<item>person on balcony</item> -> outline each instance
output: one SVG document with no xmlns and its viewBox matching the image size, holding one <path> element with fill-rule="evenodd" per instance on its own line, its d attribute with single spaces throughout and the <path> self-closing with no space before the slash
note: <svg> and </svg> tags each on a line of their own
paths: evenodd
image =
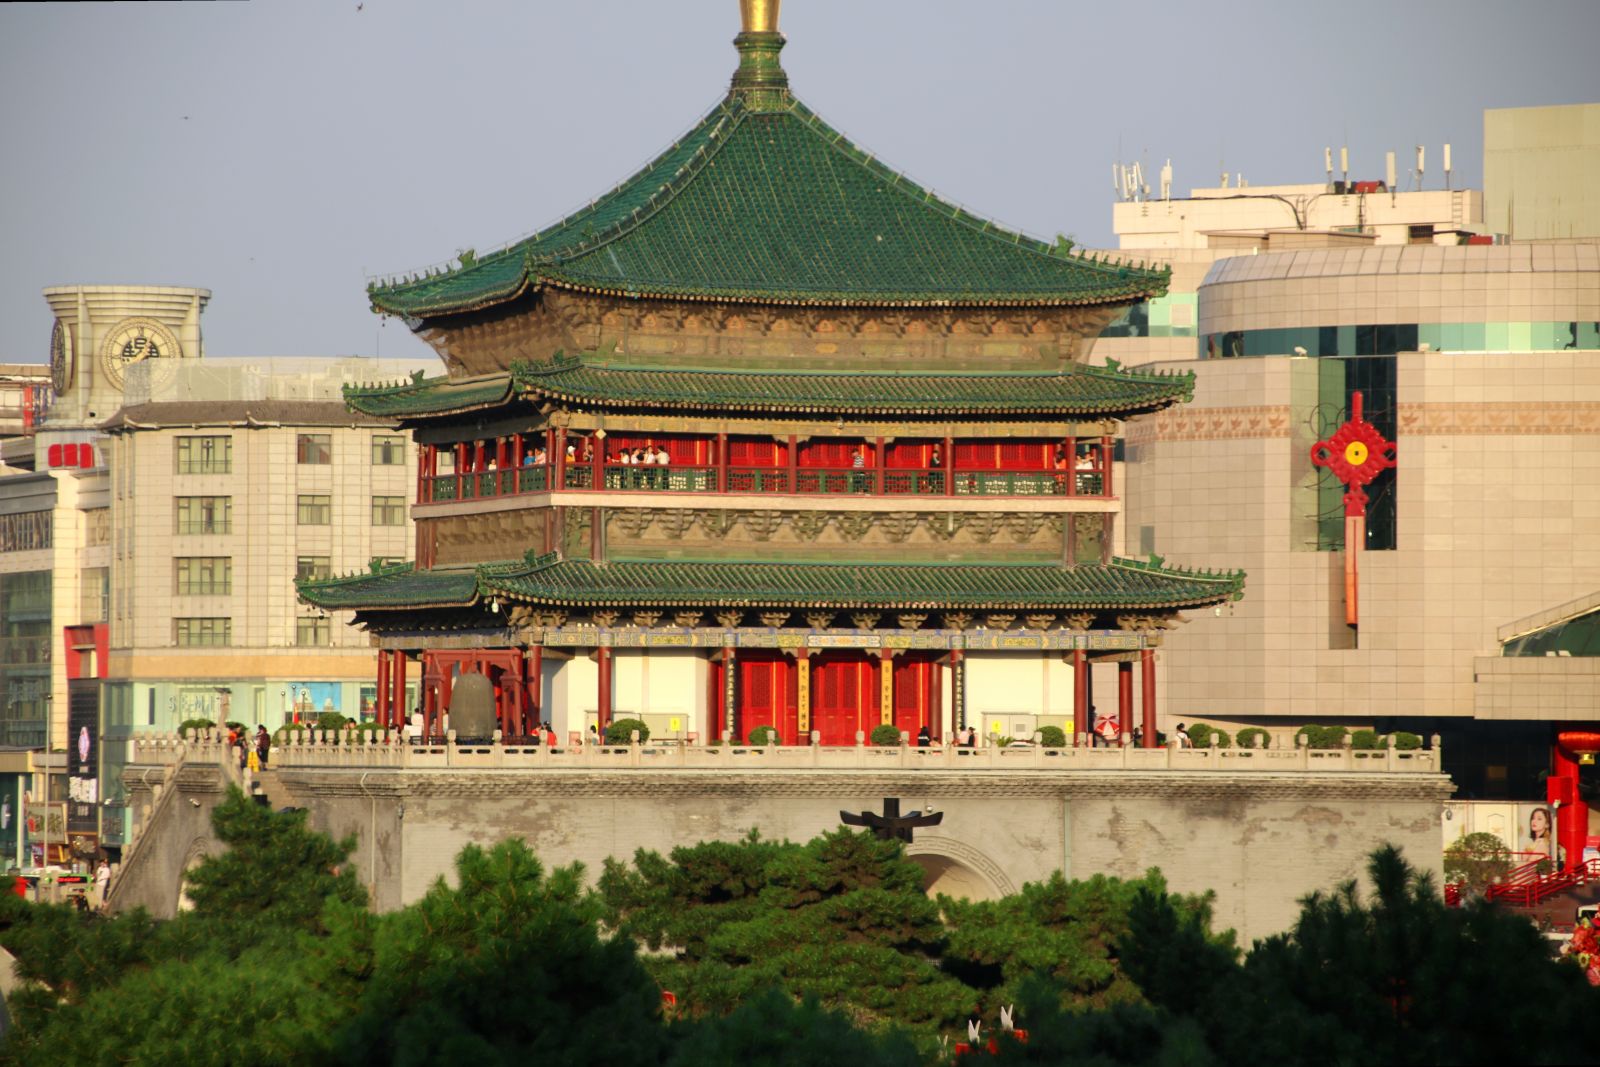
<svg viewBox="0 0 1600 1067">
<path fill-rule="evenodd" d="M 1066 472 L 1069 466 L 1066 447 L 1059 444 L 1055 450 L 1052 463 L 1053 469 L 1057 472 L 1054 479 L 1054 491 L 1058 494 L 1065 494 L 1067 490 L 1067 477 Z"/>
<path fill-rule="evenodd" d="M 940 445 L 934 444 L 931 448 L 928 460 L 929 473 L 925 482 L 925 490 L 929 492 L 939 492 L 943 490 L 942 472 L 943 460 Z"/>
<path fill-rule="evenodd" d="M 866 460 L 864 446 L 856 446 L 851 455 L 851 491 L 858 493 L 866 492 L 867 482 L 865 472 Z"/>
<path fill-rule="evenodd" d="M 1096 464 L 1092 452 L 1086 451 L 1078 456 L 1076 463 L 1077 493 L 1094 495 L 1098 494 L 1098 488 L 1095 484 L 1096 480 Z"/>
</svg>

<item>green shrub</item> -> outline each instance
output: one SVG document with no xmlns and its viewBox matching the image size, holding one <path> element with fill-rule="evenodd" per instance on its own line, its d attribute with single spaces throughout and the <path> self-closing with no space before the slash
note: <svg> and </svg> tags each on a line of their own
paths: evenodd
<svg viewBox="0 0 1600 1067">
<path fill-rule="evenodd" d="M 1396 749 L 1404 751 L 1411 751 L 1421 749 L 1424 741 L 1420 735 L 1404 731 L 1397 731 L 1392 734 Z"/>
<path fill-rule="evenodd" d="M 199 731 L 212 728 L 215 724 L 212 720 L 205 718 L 192 718 L 182 722 L 178 728 L 179 734 L 186 737 Z"/>
<path fill-rule="evenodd" d="M 762 746 L 781 743 L 781 737 L 777 729 L 771 726 L 759 726 L 749 731 L 748 744 L 752 746 Z"/>
<path fill-rule="evenodd" d="M 1352 736 L 1352 747 L 1357 750 L 1367 751 L 1379 749 L 1384 747 L 1380 736 L 1376 731 L 1369 729 L 1361 729 L 1354 732 Z"/>
<path fill-rule="evenodd" d="M 1067 743 L 1065 731 L 1060 727 L 1052 725 L 1048 725 L 1040 728 L 1041 745 L 1045 747 L 1056 748 L 1066 747 Z"/>
<path fill-rule="evenodd" d="M 349 720 L 339 712 L 331 711 L 325 711 L 318 715 L 314 724 L 317 729 L 326 730 L 341 730 Z"/>
<path fill-rule="evenodd" d="M 1297 732 L 1297 739 L 1302 736 L 1307 738 L 1307 747 L 1315 749 L 1331 749 L 1340 748 L 1348 732 L 1345 726 L 1306 725 Z"/>
<path fill-rule="evenodd" d="M 636 730 L 640 733 L 640 744 L 647 742 L 650 736 L 650 729 L 642 720 L 634 718 L 624 718 L 615 720 L 608 725 L 605 732 L 605 743 L 609 745 L 623 745 L 630 744 L 632 732 Z"/>
<path fill-rule="evenodd" d="M 870 736 L 870 743 L 875 746 L 896 746 L 901 744 L 901 731 L 896 727 L 890 724 L 880 724 L 872 729 Z"/>
<path fill-rule="evenodd" d="M 1447 884 L 1461 884 L 1471 890 L 1480 891 L 1510 871 L 1512 864 L 1510 851 L 1499 837 L 1491 833 L 1480 832 L 1461 836 L 1444 852 L 1444 879 Z"/>
<path fill-rule="evenodd" d="M 1227 730 L 1205 723 L 1197 723 L 1188 727 L 1188 734 L 1195 748 L 1210 748 L 1214 737 L 1219 748 L 1227 748 L 1231 746 L 1232 739 Z"/>
<path fill-rule="evenodd" d="M 1249 727 L 1240 730 L 1236 737 L 1236 742 L 1240 748 L 1255 748 L 1257 737 L 1261 738 L 1262 747 L 1266 747 L 1270 742 L 1270 733 L 1265 729 L 1257 727 Z"/>
<path fill-rule="evenodd" d="M 272 737 L 275 744 L 281 744 L 292 735 L 298 736 L 303 733 L 306 728 L 302 723 L 286 723 L 273 733 Z"/>
</svg>

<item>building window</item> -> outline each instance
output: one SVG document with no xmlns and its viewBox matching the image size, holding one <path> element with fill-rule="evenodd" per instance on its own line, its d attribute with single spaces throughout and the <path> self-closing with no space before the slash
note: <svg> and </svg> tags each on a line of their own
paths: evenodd
<svg viewBox="0 0 1600 1067">
<path fill-rule="evenodd" d="M 326 646 L 331 643 L 331 621 L 325 617 L 296 617 L 296 645 L 303 647 L 317 647 Z"/>
<path fill-rule="evenodd" d="M 296 577 L 297 582 L 324 580 L 331 577 L 331 557 L 327 556 L 297 556 Z"/>
<path fill-rule="evenodd" d="M 302 525 L 331 525 L 331 496 L 303 494 L 297 496 L 297 524 Z"/>
<path fill-rule="evenodd" d="M 176 442 L 176 474 L 231 474 L 231 437 L 226 435 L 214 436 L 189 436 L 179 437 Z"/>
<path fill-rule="evenodd" d="M 221 496 L 175 497 L 176 515 L 176 533 L 181 534 L 227 534 L 231 532 L 231 497 Z"/>
<path fill-rule="evenodd" d="M 52 513 L 48 511 L 34 511 L 0 516 L 0 551 L 7 552 L 47 549 L 52 547 Z"/>
<path fill-rule="evenodd" d="M 403 465 L 405 461 L 405 437 L 396 435 L 375 435 L 372 439 L 372 465 Z"/>
<path fill-rule="evenodd" d="M 373 496 L 372 501 L 372 524 L 380 526 L 402 526 L 405 521 L 405 504 L 403 496 Z"/>
<path fill-rule="evenodd" d="M 175 618 L 173 622 L 174 630 L 174 644 L 179 647 L 226 647 L 231 645 L 231 618 Z"/>
<path fill-rule="evenodd" d="M 298 434 L 297 439 L 297 460 L 298 464 L 326 465 L 331 463 L 331 434 Z"/>
<path fill-rule="evenodd" d="M 231 557 L 179 557 L 174 560 L 175 570 L 175 591 L 177 595 L 227 595 L 231 593 Z"/>
<path fill-rule="evenodd" d="M 80 623 L 98 623 L 107 621 L 109 598 L 109 567 L 87 568 L 82 571 L 80 585 Z"/>
</svg>

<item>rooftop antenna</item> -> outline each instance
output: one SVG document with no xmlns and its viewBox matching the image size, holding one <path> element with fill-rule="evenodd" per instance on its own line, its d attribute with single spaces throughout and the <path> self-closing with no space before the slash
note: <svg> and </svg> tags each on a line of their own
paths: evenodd
<svg viewBox="0 0 1600 1067">
<path fill-rule="evenodd" d="M 1327 178 L 1327 183 L 1331 189 L 1333 182 L 1333 172 L 1332 151 L 1331 147 L 1325 147 L 1324 152 L 1324 156 L 1325 170 Z"/>
<path fill-rule="evenodd" d="M 1342 178 L 1348 191 L 1349 185 L 1349 155 L 1347 146 L 1341 146 L 1339 155 Z"/>
<path fill-rule="evenodd" d="M 1386 184 L 1392 195 L 1394 193 L 1396 184 L 1396 153 L 1389 150 L 1386 154 Z"/>
<path fill-rule="evenodd" d="M 1416 171 L 1417 187 L 1420 190 L 1423 186 L 1425 158 L 1425 146 L 1421 145 L 1416 145 Z"/>
<path fill-rule="evenodd" d="M 1162 200 L 1170 200 L 1172 177 L 1172 167 L 1170 158 L 1168 158 L 1162 168 L 1160 174 L 1160 192 Z"/>
<path fill-rule="evenodd" d="M 1447 191 L 1451 188 L 1451 144 L 1446 142 L 1443 146 L 1443 169 L 1445 177 L 1445 187 Z"/>
</svg>

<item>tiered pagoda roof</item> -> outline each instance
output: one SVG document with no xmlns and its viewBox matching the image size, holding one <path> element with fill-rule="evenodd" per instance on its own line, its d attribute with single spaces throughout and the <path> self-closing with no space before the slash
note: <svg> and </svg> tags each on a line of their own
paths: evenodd
<svg viewBox="0 0 1600 1067">
<path fill-rule="evenodd" d="M 767 69 L 755 78 L 743 66 L 728 96 L 671 147 L 589 206 L 502 250 L 431 275 L 371 286 L 369 295 L 374 310 L 418 319 L 483 310 L 546 286 L 622 297 L 823 306 L 1082 306 L 1130 303 L 1164 294 L 1170 273 L 1093 258 L 1007 230 L 935 195 L 860 149 L 790 94 L 776 57 L 784 39 L 773 33 L 742 33 L 735 44 Z"/>
<path fill-rule="evenodd" d="M 561 558 L 553 553 L 451 570 L 415 571 L 410 563 L 390 565 L 363 574 L 297 583 L 300 598 L 326 610 L 378 611 L 478 606 L 496 600 L 559 607 L 702 606 L 716 608 L 811 608 L 909 610 L 1018 610 L 1176 610 L 1216 605 L 1242 597 L 1244 573 L 1193 571 L 1165 566 L 1161 560 L 1114 559 L 1109 565 L 918 563 L 792 563 L 761 561 L 593 561 Z"/>
<path fill-rule="evenodd" d="M 471 379 L 419 378 L 387 385 L 345 386 L 348 406 L 364 414 L 399 419 L 459 414 L 508 403 L 515 397 L 554 400 L 571 407 L 606 410 L 667 409 L 890 416 L 971 415 L 1062 415 L 1121 418 L 1159 410 L 1192 398 L 1194 373 L 1123 371 L 1114 362 L 1105 367 L 1075 364 L 1048 373 L 860 373 L 735 370 L 628 364 L 582 353 L 544 363 L 515 365 L 511 373 Z"/>
</svg>

